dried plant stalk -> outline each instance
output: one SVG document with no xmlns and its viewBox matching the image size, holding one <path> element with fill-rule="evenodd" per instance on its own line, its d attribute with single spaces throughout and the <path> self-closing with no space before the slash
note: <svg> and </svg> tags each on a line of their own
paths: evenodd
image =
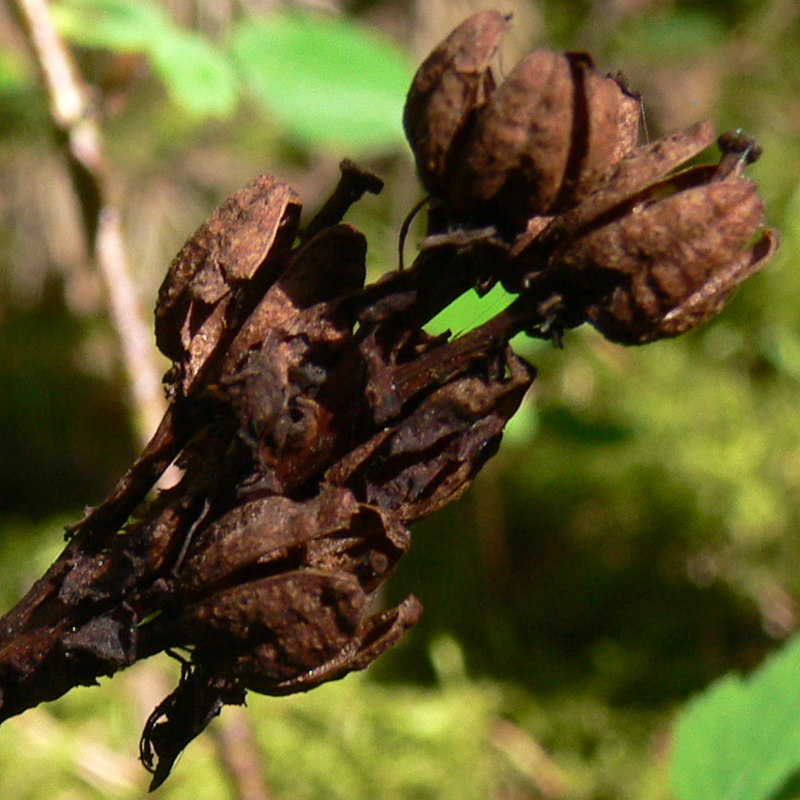
<svg viewBox="0 0 800 800">
<path fill-rule="evenodd" d="M 587 56 L 540 51 L 525 59 L 496 90 L 488 66 L 509 19 L 486 11 L 465 22 L 424 62 L 412 85 L 404 119 L 425 185 L 433 196 L 428 235 L 414 264 L 365 287 L 366 238 L 341 220 L 350 203 L 383 185 L 379 178 L 344 161 L 340 186 L 305 231 L 298 231 L 300 201 L 291 189 L 273 176 L 262 176 L 232 196 L 191 236 L 168 270 L 156 308 L 156 342 L 174 362 L 167 378 L 170 406 L 155 436 L 106 501 L 73 527 L 63 555 L 0 624 L 0 720 L 162 650 L 185 652 L 180 685 L 153 712 L 142 735 L 141 756 L 157 787 L 167 776 L 179 753 L 227 703 L 242 703 L 247 689 L 274 695 L 301 691 L 365 667 L 417 623 L 422 605 L 412 596 L 392 609 L 373 610 L 374 595 L 411 545 L 410 525 L 459 497 L 492 454 L 537 372 L 508 347 L 520 330 L 559 342 L 565 330 L 588 321 L 612 341 L 637 345 L 686 331 L 719 312 L 735 287 L 763 266 L 777 249 L 778 234 L 763 227 L 764 205 L 743 170 L 758 154 L 757 144 L 743 135 L 722 136 L 720 163 L 673 172 L 714 140 L 707 122 L 638 148 L 639 101 L 619 79 L 601 77 Z M 518 297 L 484 325 L 458 336 L 426 334 L 425 324 L 462 293 L 500 282 Z M 185 471 L 180 483 L 139 506 L 175 457 Z"/>
</svg>

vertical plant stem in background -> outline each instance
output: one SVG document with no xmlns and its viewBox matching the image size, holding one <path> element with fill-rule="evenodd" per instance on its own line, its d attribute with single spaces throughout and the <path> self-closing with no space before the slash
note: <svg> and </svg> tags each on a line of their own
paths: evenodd
<svg viewBox="0 0 800 800">
<path fill-rule="evenodd" d="M 83 81 L 69 49 L 56 30 L 45 0 L 17 0 L 16 8 L 27 34 L 49 98 L 49 108 L 57 139 L 67 159 L 74 189 L 79 201 L 88 249 L 104 284 L 109 315 L 118 338 L 120 356 L 127 381 L 137 437 L 143 446 L 147 443 L 164 415 L 166 404 L 150 326 L 143 318 L 135 285 L 129 269 L 119 211 L 108 199 L 108 176 L 100 127 L 91 107 L 89 87 Z M 241 763 L 229 763 L 230 750 L 222 747 L 220 757 L 231 776 L 238 797 L 262 800 L 268 796 L 262 776 L 250 769 L 244 782 Z M 239 737 L 243 736 L 240 728 L 249 723 L 238 718 Z M 223 742 L 230 739 L 236 734 L 221 732 Z M 246 740 L 253 741 L 251 730 Z"/>
<path fill-rule="evenodd" d="M 74 189 L 80 204 L 83 226 L 89 251 L 103 282 L 107 299 L 109 316 L 119 339 L 120 354 L 128 385 L 130 401 L 134 412 L 137 437 L 144 445 L 149 439 L 166 409 L 149 326 L 142 317 L 135 286 L 128 268 L 118 212 L 109 201 L 107 194 L 107 171 L 100 128 L 91 108 L 89 89 L 82 79 L 69 49 L 56 31 L 45 0 L 16 0 L 16 9 L 27 35 L 49 99 L 49 108 L 57 139 L 67 159 Z"/>
</svg>

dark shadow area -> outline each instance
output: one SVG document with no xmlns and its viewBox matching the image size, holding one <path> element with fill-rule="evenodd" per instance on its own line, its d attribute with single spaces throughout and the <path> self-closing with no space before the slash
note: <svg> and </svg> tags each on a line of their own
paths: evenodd
<svg viewBox="0 0 800 800">
<path fill-rule="evenodd" d="M 39 520 L 62 513 L 72 513 L 103 498 L 136 454 L 123 393 L 115 382 L 105 380 L 80 368 L 78 352 L 87 334 L 88 324 L 77 320 L 65 307 L 59 286 L 52 285 L 36 308 L 3 307 L 0 327 L 0 514 Z"/>
</svg>

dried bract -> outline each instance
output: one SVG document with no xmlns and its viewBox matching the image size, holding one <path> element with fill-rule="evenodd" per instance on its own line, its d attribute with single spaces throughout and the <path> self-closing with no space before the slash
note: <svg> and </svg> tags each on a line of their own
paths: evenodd
<svg viewBox="0 0 800 800">
<path fill-rule="evenodd" d="M 777 249 L 778 237 L 773 231 L 762 231 L 764 207 L 754 183 L 738 178 L 690 188 L 636 209 L 624 217 L 587 235 L 564 255 L 562 262 L 566 270 L 609 270 L 615 273 L 612 292 L 587 308 L 587 318 L 607 339 L 625 344 L 641 344 L 685 332 L 719 313 L 737 286 L 764 266 Z"/>
<path fill-rule="evenodd" d="M 553 221 L 545 230 L 521 237 L 512 252 L 511 266 L 505 278 L 506 285 L 538 299 L 545 323 L 556 332 L 588 321 L 609 339 L 622 344 L 640 344 L 682 333 L 711 318 L 720 311 L 736 286 L 760 269 L 773 255 L 778 244 L 777 233 L 764 227 L 764 206 L 754 183 L 741 174 L 754 148 L 724 152 L 720 164 L 695 167 L 652 182 L 662 171 L 687 159 L 713 138 L 713 130 L 706 124 L 640 149 L 623 161 L 613 180 L 574 209 Z"/>
<path fill-rule="evenodd" d="M 318 497 L 301 503 L 282 497 L 268 497 L 244 503 L 204 529 L 191 544 L 179 574 L 179 588 L 187 607 L 178 625 L 194 648 L 193 660 L 215 674 L 262 693 L 283 694 L 307 688 L 364 666 L 415 624 L 421 606 L 411 598 L 399 609 L 375 616 L 368 613 L 371 594 L 390 573 L 411 542 L 409 533 L 400 522 L 377 507 L 360 503 L 344 488 L 324 487 Z"/>
<path fill-rule="evenodd" d="M 290 251 L 297 231 L 301 206 L 298 197 L 289 186 L 270 175 L 262 175 L 228 198 L 185 244 L 174 260 L 160 289 L 156 313 L 156 341 L 160 350 L 176 363 L 168 382 L 177 396 L 190 396 L 202 371 L 220 347 L 236 319 L 243 320 L 259 297 L 279 273 Z"/>
</svg>

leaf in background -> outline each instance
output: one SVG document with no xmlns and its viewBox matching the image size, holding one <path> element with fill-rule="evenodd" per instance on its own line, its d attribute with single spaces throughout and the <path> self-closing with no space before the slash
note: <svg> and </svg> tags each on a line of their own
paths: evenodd
<svg viewBox="0 0 800 800">
<path fill-rule="evenodd" d="M 33 83 L 31 71 L 25 60 L 17 53 L 0 51 L 0 96 L 8 94 L 15 94 L 32 85 Z"/>
<path fill-rule="evenodd" d="M 800 770 L 800 638 L 796 638 L 749 677 L 727 675 L 686 708 L 678 721 L 673 752 L 672 777 L 677 800 L 775 800 L 783 787 Z"/>
<path fill-rule="evenodd" d="M 645 55 L 653 63 L 673 60 L 692 60 L 705 55 L 725 41 L 725 29 L 707 8 L 695 11 L 669 12 L 665 13 L 641 15 L 633 15 L 615 31 L 613 37 L 619 47 L 630 52 Z"/>
<path fill-rule="evenodd" d="M 172 102 L 189 114 L 197 118 L 230 116 L 238 101 L 237 77 L 225 54 L 200 35 L 180 28 L 157 5 L 141 0 L 64 0 L 52 9 L 60 31 L 71 42 L 88 47 L 104 48 L 117 52 L 135 52 L 145 54 L 154 72 L 165 86 Z"/>
<path fill-rule="evenodd" d="M 291 134 L 312 145 L 345 149 L 352 153 L 398 149 L 405 141 L 401 122 L 402 110 L 413 72 L 412 66 L 401 52 L 365 29 L 343 20 L 330 21 L 323 18 L 290 14 L 273 14 L 256 22 L 245 21 L 232 33 L 231 46 L 249 88 L 258 102 L 281 121 Z"/>
<path fill-rule="evenodd" d="M 168 35 L 163 35 L 148 54 L 152 68 L 165 85 L 171 100 L 194 117 L 228 117 L 234 112 L 238 99 L 238 84 L 235 72 L 225 55 L 200 35 L 174 28 Z"/>
<path fill-rule="evenodd" d="M 141 0 L 64 0 L 52 6 L 53 17 L 60 32 L 72 43 L 87 47 L 105 48 L 117 52 L 147 52 L 162 35 L 174 27 L 171 21 L 161 8 L 152 3 Z"/>
</svg>

